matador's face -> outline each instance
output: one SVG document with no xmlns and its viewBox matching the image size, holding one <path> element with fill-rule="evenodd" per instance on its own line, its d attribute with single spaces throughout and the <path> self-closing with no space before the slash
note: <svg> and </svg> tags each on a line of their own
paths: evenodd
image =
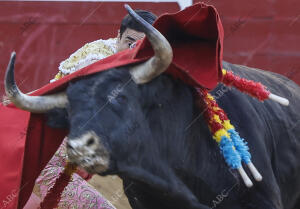
<svg viewBox="0 0 300 209">
<path fill-rule="evenodd" d="M 126 49 L 130 48 L 130 46 L 138 40 L 144 38 L 145 34 L 129 28 L 127 28 L 123 33 L 121 37 L 119 33 L 117 39 L 117 52 L 119 52 Z"/>
</svg>

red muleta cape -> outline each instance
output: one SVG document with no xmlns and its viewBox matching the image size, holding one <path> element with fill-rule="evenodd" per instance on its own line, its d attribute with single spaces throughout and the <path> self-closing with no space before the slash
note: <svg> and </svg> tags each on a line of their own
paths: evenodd
<svg viewBox="0 0 300 209">
<path fill-rule="evenodd" d="M 34 114 L 18 109 L 13 105 L 4 106 L 0 104 L 0 157 L 1 161 L 0 166 L 0 183 L 1 187 L 0 192 L 0 208 L 23 208 L 31 193 L 36 179 L 42 170 L 58 148 L 64 138 L 67 134 L 69 130 L 54 129 L 47 126 L 44 114 Z M 166 72 L 190 85 L 211 89 L 215 88 L 222 75 L 222 62 L 223 30 L 219 16 L 215 8 L 202 3 L 198 3 L 179 12 L 172 14 L 165 14 L 159 17 L 154 25 L 168 40 L 172 46 L 174 57 L 172 63 Z M 129 49 L 111 56 L 92 64 L 57 81 L 44 86 L 30 95 L 44 95 L 58 92 L 64 90 L 70 81 L 74 81 L 88 75 L 116 67 L 139 63 L 148 59 L 154 54 L 150 44 L 147 39 L 143 39 L 141 43 L 134 49 Z"/>
</svg>

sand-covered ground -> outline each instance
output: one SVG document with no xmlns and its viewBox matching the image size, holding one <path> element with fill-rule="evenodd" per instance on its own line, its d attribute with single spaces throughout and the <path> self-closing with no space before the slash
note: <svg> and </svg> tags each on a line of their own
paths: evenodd
<svg viewBox="0 0 300 209">
<path fill-rule="evenodd" d="M 88 182 L 95 188 L 108 200 L 118 209 L 131 209 L 130 204 L 129 206 L 128 200 L 123 190 L 122 180 L 119 177 L 115 176 L 111 176 L 103 177 L 98 175 L 94 175 Z"/>
</svg>

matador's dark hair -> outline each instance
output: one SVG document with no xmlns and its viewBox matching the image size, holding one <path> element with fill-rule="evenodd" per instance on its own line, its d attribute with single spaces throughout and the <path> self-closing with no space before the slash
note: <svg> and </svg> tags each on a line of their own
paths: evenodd
<svg viewBox="0 0 300 209">
<path fill-rule="evenodd" d="M 128 28 L 141 32 L 140 25 L 140 23 L 137 23 L 131 16 L 127 14 L 123 19 L 121 23 L 120 30 L 120 37 L 121 39 L 122 35 L 127 28 Z M 157 16 L 151 12 L 150 11 L 142 10 L 133 10 L 146 21 L 152 25 L 157 18 Z"/>
</svg>

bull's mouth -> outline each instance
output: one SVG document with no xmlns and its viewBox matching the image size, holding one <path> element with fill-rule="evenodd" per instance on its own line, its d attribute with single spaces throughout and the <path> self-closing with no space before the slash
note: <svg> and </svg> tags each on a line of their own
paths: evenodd
<svg viewBox="0 0 300 209">
<path fill-rule="evenodd" d="M 67 154 L 68 154 L 68 158 L 70 162 L 75 164 L 79 166 L 91 174 L 97 173 L 99 174 L 104 172 L 108 170 L 109 166 L 109 163 L 105 158 L 97 156 L 81 156 L 81 157 L 72 150 L 68 149 Z"/>
<path fill-rule="evenodd" d="M 70 162 L 75 164 L 86 170 L 87 172 L 92 174 L 96 173 L 100 174 L 108 170 L 109 166 L 109 154 L 107 150 L 101 142 L 100 138 L 95 133 L 91 131 L 84 134 L 80 137 L 76 138 L 68 139 L 67 146 L 67 151 L 68 157 Z"/>
</svg>

